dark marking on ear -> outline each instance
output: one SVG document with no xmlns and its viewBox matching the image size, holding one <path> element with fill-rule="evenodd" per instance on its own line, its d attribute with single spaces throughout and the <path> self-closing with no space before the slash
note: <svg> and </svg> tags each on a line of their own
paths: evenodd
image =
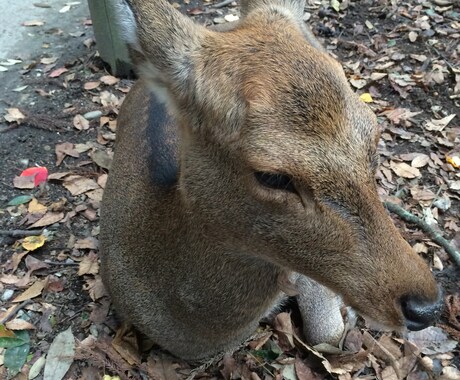
<svg viewBox="0 0 460 380">
<path fill-rule="evenodd" d="M 147 134 L 148 144 L 151 149 L 148 160 L 151 179 L 153 185 L 161 188 L 168 189 L 176 185 L 178 180 L 178 144 L 177 127 L 167 111 L 165 105 L 161 103 L 156 99 L 154 94 L 151 94 L 148 115 L 148 119 Z"/>
</svg>

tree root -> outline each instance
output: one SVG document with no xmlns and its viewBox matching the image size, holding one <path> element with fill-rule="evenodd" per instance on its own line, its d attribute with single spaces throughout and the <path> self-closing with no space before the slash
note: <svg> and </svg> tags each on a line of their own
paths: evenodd
<svg viewBox="0 0 460 380">
<path fill-rule="evenodd" d="M 418 217 L 406 210 L 396 204 L 389 202 L 384 202 L 384 206 L 391 212 L 399 216 L 403 220 L 408 223 L 414 224 L 417 226 L 431 238 L 431 240 L 443 247 L 450 257 L 453 262 L 460 268 L 460 251 L 456 248 L 438 232 L 431 226 Z"/>
</svg>

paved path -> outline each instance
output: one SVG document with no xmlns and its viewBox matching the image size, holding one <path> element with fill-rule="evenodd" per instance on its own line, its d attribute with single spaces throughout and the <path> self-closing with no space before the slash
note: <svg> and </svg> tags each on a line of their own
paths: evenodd
<svg viewBox="0 0 460 380">
<path fill-rule="evenodd" d="M 9 58 L 18 58 L 27 59 L 32 57 L 43 50 L 43 43 L 52 42 L 52 33 L 55 28 L 61 29 L 64 33 L 74 33 L 78 31 L 80 23 L 74 22 L 78 19 L 84 20 L 89 14 L 86 0 L 80 0 L 80 3 L 73 5 L 69 11 L 64 13 L 58 11 L 73 0 L 0 0 L 0 61 Z M 23 26 L 22 23 L 33 20 L 40 20 L 45 22 L 44 26 L 28 27 Z M 47 4 L 51 8 L 43 8 L 32 5 L 35 4 Z"/>
</svg>

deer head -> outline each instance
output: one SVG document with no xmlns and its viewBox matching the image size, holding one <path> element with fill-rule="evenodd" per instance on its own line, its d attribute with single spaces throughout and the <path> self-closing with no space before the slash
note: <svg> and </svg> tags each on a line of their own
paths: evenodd
<svg viewBox="0 0 460 380">
<path fill-rule="evenodd" d="M 165 102 L 177 121 L 180 138 L 180 164 L 178 187 L 183 213 L 197 219 L 197 227 L 206 230 L 206 235 L 237 251 L 262 258 L 281 267 L 309 276 L 340 294 L 346 303 L 380 324 L 394 329 L 425 327 L 439 310 L 439 291 L 428 267 L 401 236 L 384 209 L 377 193 L 375 175 L 378 164 L 377 146 L 379 131 L 375 116 L 350 88 L 340 64 L 326 53 L 313 38 L 302 21 L 304 2 L 293 0 L 242 0 L 242 20 L 234 30 L 223 33 L 208 30 L 175 11 L 166 1 L 129 0 L 131 12 L 125 23 L 141 77 L 149 82 L 151 89 Z M 134 109 L 131 118 L 139 117 Z"/>
</svg>

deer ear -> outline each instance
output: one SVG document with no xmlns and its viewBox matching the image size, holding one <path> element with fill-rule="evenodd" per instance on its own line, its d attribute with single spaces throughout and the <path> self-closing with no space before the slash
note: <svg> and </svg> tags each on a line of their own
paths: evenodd
<svg viewBox="0 0 460 380">
<path fill-rule="evenodd" d="M 301 20 L 304 14 L 305 0 L 241 0 L 241 14 L 244 16 L 251 12 L 253 10 L 265 6 L 271 7 L 276 6 L 281 7 L 291 12 L 293 16 Z"/>
<path fill-rule="evenodd" d="M 161 100 L 168 101 L 176 92 L 180 92 L 193 77 L 191 55 L 198 50 L 205 35 L 211 32 L 196 24 L 192 20 L 178 12 L 165 0 L 123 0 L 118 9 L 118 17 L 126 40 L 130 47 L 131 55 L 140 75 L 146 79 L 156 94 L 160 96 Z"/>
<path fill-rule="evenodd" d="M 312 33 L 310 29 L 303 20 L 305 4 L 305 0 L 241 0 L 241 13 L 244 19 L 250 12 L 263 7 L 284 12 L 289 17 L 293 19 L 298 25 L 307 41 L 315 48 L 325 53 L 325 49 Z"/>
</svg>

